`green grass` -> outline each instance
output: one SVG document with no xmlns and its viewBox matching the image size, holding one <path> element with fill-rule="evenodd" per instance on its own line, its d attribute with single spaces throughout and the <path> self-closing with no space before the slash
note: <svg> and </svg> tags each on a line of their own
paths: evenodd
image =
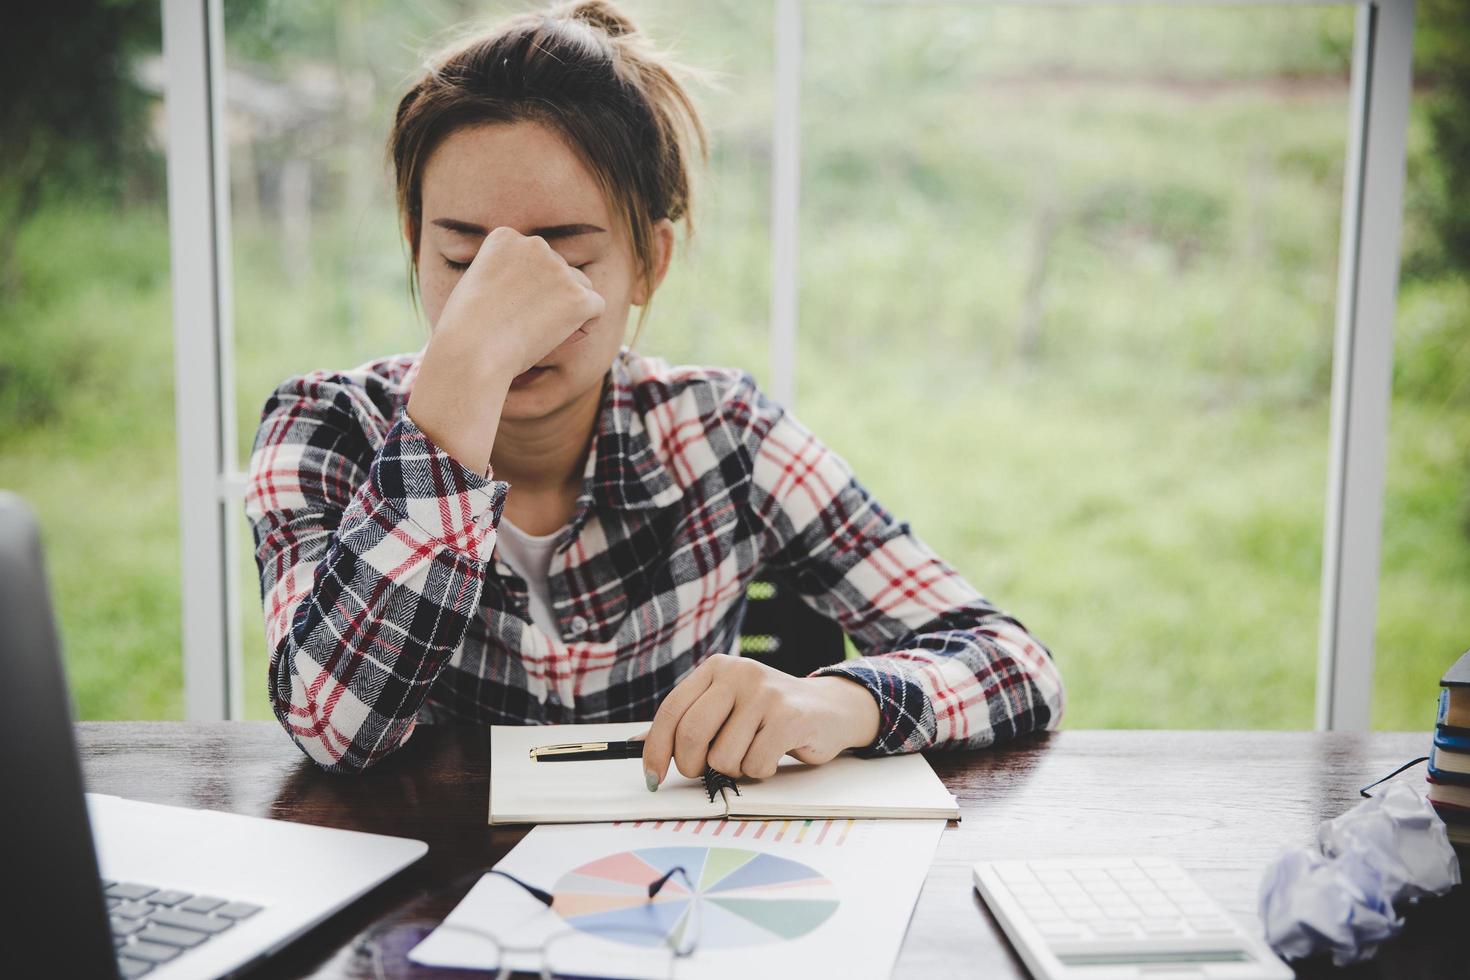
<svg viewBox="0 0 1470 980">
<path fill-rule="evenodd" d="M 0 365 L 4 365 L 4 430 L 0 440 L 0 484 L 27 498 L 40 516 L 74 699 L 83 718 L 178 718 L 182 704 L 177 496 L 166 222 L 159 208 L 116 214 L 101 209 L 57 210 L 42 214 L 26 226 L 20 246 L 27 293 L 0 311 Z"/>
<path fill-rule="evenodd" d="M 1303 727 L 1311 722 L 1325 457 L 1325 399 L 1210 401 L 1194 377 L 1139 388 L 1056 369 L 968 374 L 923 356 L 840 358 L 815 336 L 802 344 L 799 417 L 842 454 L 873 493 L 982 590 L 1019 616 L 1055 651 L 1069 686 L 1069 725 Z M 177 717 L 181 710 L 176 499 L 166 285 L 127 272 L 128 255 L 164 249 L 158 215 L 111 216 L 52 211 L 33 226 L 36 238 L 85 240 L 118 260 L 89 282 L 57 287 L 52 302 L 26 308 L 30 342 L 94 323 L 106 356 L 71 376 L 43 421 L 12 430 L 0 444 L 0 472 L 41 511 L 75 695 L 84 718 Z M 1437 402 L 1399 397 L 1393 407 L 1374 724 L 1388 728 L 1424 727 L 1437 675 L 1470 635 L 1463 595 L 1470 580 L 1470 551 L 1464 530 L 1470 434 L 1462 399 Z M 241 570 L 247 656 L 247 710 L 264 717 L 264 653 L 248 539 Z M 1466 294 L 1454 287 L 1433 303 L 1415 286 L 1405 297 L 1399 332 L 1409 336 Z M 668 302 L 648 337 L 650 351 L 680 345 L 668 336 L 678 303 Z M 309 331 L 309 316 L 279 329 Z"/>
</svg>

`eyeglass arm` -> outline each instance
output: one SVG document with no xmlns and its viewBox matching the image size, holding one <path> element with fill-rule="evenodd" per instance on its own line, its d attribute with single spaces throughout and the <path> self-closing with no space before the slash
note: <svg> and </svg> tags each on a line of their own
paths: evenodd
<svg viewBox="0 0 1470 980">
<path fill-rule="evenodd" d="M 515 883 L 539 900 L 545 906 L 549 907 L 553 906 L 553 896 L 546 891 L 529 884 L 523 881 L 507 872 L 497 869 L 490 869 L 488 873 L 500 875 Z"/>
</svg>

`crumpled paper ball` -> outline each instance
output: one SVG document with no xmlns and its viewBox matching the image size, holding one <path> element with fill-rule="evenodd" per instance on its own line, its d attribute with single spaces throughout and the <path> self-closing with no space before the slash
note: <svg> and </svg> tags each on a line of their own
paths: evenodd
<svg viewBox="0 0 1470 980">
<path fill-rule="evenodd" d="M 1269 945 L 1285 959 L 1295 959 L 1330 950 L 1334 964 L 1341 966 L 1374 956 L 1380 944 L 1400 932 L 1404 922 L 1395 910 L 1395 903 L 1428 895 L 1442 894 L 1461 881 L 1459 863 L 1442 821 L 1425 798 L 1404 783 L 1394 783 L 1381 793 L 1319 827 L 1317 848 L 1303 847 L 1286 851 L 1269 866 L 1260 887 L 1260 912 Z"/>
</svg>

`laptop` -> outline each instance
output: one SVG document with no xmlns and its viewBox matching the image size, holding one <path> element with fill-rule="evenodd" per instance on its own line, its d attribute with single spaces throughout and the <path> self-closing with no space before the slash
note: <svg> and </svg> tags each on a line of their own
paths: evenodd
<svg viewBox="0 0 1470 980">
<path fill-rule="evenodd" d="M 428 846 L 419 841 L 85 793 L 73 735 L 71 710 L 49 598 L 35 519 L 20 497 L 0 491 L 0 660 L 9 687 L 0 714 L 0 856 L 10 911 L 0 918 L 8 968 L 31 961 L 47 976 L 193 978 L 229 975 L 257 963 L 425 854 Z"/>
</svg>

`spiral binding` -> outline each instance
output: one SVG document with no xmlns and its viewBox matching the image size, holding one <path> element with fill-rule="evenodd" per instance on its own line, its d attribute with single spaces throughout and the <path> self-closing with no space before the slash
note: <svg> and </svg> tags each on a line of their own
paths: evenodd
<svg viewBox="0 0 1470 980">
<path fill-rule="evenodd" d="M 703 782 L 711 802 L 720 791 L 726 788 L 733 789 L 737 796 L 741 794 L 734 778 L 707 766 L 702 776 Z"/>
</svg>

